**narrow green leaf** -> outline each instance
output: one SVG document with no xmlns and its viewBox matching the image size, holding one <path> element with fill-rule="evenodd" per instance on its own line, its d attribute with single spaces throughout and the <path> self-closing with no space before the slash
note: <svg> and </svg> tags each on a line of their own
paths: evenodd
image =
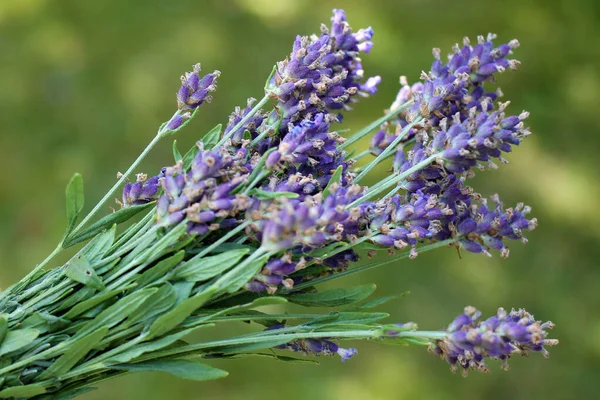
<svg viewBox="0 0 600 400">
<path fill-rule="evenodd" d="M 153 322 L 148 331 L 148 339 L 158 337 L 163 335 L 180 324 L 197 309 L 207 302 L 216 291 L 216 287 L 212 287 L 183 301 L 174 308 L 161 316 Z"/>
<path fill-rule="evenodd" d="M 205 358 L 230 359 L 236 359 L 250 357 L 262 357 L 274 359 L 278 361 L 301 364 L 319 365 L 319 361 L 308 359 L 303 359 L 285 356 L 281 356 L 276 354 L 260 353 L 236 353 L 232 354 L 227 354 L 210 356 Z"/>
<path fill-rule="evenodd" d="M 203 143 L 205 148 L 211 148 L 216 144 L 217 144 L 220 138 L 222 129 L 222 124 L 218 124 L 205 135 L 202 139 L 202 143 Z"/>
<path fill-rule="evenodd" d="M 148 263 L 147 262 L 155 260 L 172 251 L 173 246 L 176 246 L 181 239 L 188 237 L 186 230 L 187 228 L 185 224 L 179 224 L 172 229 L 149 248 L 147 252 L 143 252 L 143 257 L 140 257 L 139 263 L 140 262 Z"/>
<path fill-rule="evenodd" d="M 83 180 L 81 174 L 77 173 L 73 175 L 73 176 L 67 186 L 66 191 L 66 205 L 67 225 L 67 229 L 65 233 L 65 237 L 68 236 L 74 227 L 77 219 L 83 208 L 84 203 Z"/>
<path fill-rule="evenodd" d="M 109 329 L 108 327 L 103 327 L 87 335 L 82 337 L 69 346 L 62 356 L 61 356 L 40 375 L 38 379 L 43 380 L 53 377 L 59 377 L 68 372 L 91 350 L 105 337 Z"/>
<path fill-rule="evenodd" d="M 181 303 L 189 298 L 196 283 L 192 282 L 182 281 L 173 282 L 173 286 L 177 296 L 176 305 Z"/>
<path fill-rule="evenodd" d="M 94 223 L 78 232 L 72 236 L 68 236 L 63 243 L 63 247 L 67 248 L 86 240 L 92 237 L 115 224 L 119 224 L 128 220 L 140 212 L 150 207 L 154 206 L 154 202 L 150 202 L 142 205 L 135 205 L 124 208 L 106 216 Z"/>
<path fill-rule="evenodd" d="M 39 311 L 41 312 L 36 312 L 27 318 L 21 323 L 20 328 L 32 328 L 38 330 L 42 334 L 48 332 L 53 332 L 61 329 L 71 324 L 71 321 L 62 317 L 57 317 L 45 311 Z"/>
<path fill-rule="evenodd" d="M 256 251 L 257 247 L 249 245 L 244 244 L 232 243 L 225 242 L 213 249 L 210 253 L 221 253 L 233 250 L 247 249 L 250 251 Z M 201 252 L 205 250 L 208 246 L 202 246 L 186 252 L 189 254 L 196 254 Z"/>
<path fill-rule="evenodd" d="M 389 314 L 385 313 L 354 312 L 353 312 L 334 312 L 306 322 L 306 325 L 317 328 L 324 326 L 344 324 L 366 324 L 376 322 L 389 316 Z"/>
<path fill-rule="evenodd" d="M 63 317 L 71 320 L 90 309 L 107 300 L 132 287 L 131 285 L 127 287 L 120 288 L 110 291 L 99 293 L 93 297 L 77 304 L 67 312 Z"/>
<path fill-rule="evenodd" d="M 182 279 L 191 282 L 205 281 L 219 275 L 232 267 L 238 263 L 244 255 L 248 254 L 249 249 L 239 249 L 237 250 L 231 250 L 214 256 L 199 258 L 193 258 L 181 265 L 173 271 L 173 279 Z"/>
<path fill-rule="evenodd" d="M 234 306 L 216 311 L 211 314 L 191 317 L 187 319 L 183 325 L 185 327 L 194 326 L 205 323 L 214 319 L 222 315 L 231 315 L 229 314 L 238 315 L 244 312 L 248 313 L 250 309 L 265 306 L 287 304 L 287 299 L 276 296 L 269 296 L 267 297 L 263 297 L 256 299 L 249 303 Z"/>
<path fill-rule="evenodd" d="M 181 159 L 182 161 L 183 157 L 177 148 L 177 140 L 174 140 L 173 143 L 173 154 L 175 163 L 178 163 Z"/>
<path fill-rule="evenodd" d="M 122 298 L 99 314 L 91 321 L 78 330 L 77 335 L 79 336 L 83 336 L 95 330 L 105 326 L 110 328 L 122 321 L 130 315 L 132 315 L 146 299 L 154 294 L 158 290 L 155 288 L 147 288 L 128 295 Z"/>
<path fill-rule="evenodd" d="M 387 249 L 383 247 L 373 243 L 365 241 L 355 245 L 353 248 L 358 251 L 359 250 L 374 250 L 379 251 Z"/>
<path fill-rule="evenodd" d="M 0 399 L 17 398 L 30 398 L 42 394 L 46 392 L 46 388 L 42 385 L 38 384 L 10 387 L 0 391 Z"/>
<path fill-rule="evenodd" d="M 22 329 L 10 330 L 6 333 L 5 337 L 0 347 L 0 357 L 6 354 L 10 353 L 28 345 L 32 342 L 38 337 L 40 333 L 38 330 L 25 328 L 27 329 Z"/>
<path fill-rule="evenodd" d="M 312 293 L 308 293 L 292 294 L 287 297 L 289 301 L 301 305 L 311 307 L 315 306 L 334 307 L 355 303 L 363 300 L 372 294 L 377 287 L 373 284 L 367 284 L 349 288 L 338 288 Z"/>
<path fill-rule="evenodd" d="M 135 314 L 131 315 L 126 322 L 127 326 L 131 326 L 138 322 L 148 320 L 169 310 L 176 304 L 177 294 L 171 284 L 165 283 L 150 297 L 139 307 Z"/>
<path fill-rule="evenodd" d="M 277 65 L 274 65 L 271 72 L 266 81 L 264 86 L 265 90 L 270 90 L 271 80 L 277 71 Z"/>
<path fill-rule="evenodd" d="M 300 196 L 296 193 L 290 192 L 281 191 L 283 192 L 272 192 L 266 191 L 259 189 L 254 189 L 251 192 L 257 199 L 261 200 L 281 198 L 297 198 Z"/>
<path fill-rule="evenodd" d="M 199 152 L 200 150 L 198 146 L 198 144 L 195 144 L 183 157 L 183 170 L 185 171 L 189 170 L 194 159 Z"/>
<path fill-rule="evenodd" d="M 98 276 L 96 272 L 92 267 L 84 255 L 81 254 L 69 262 L 64 274 L 72 280 L 93 288 L 100 291 L 104 290 L 105 287 L 102 281 L 102 278 Z"/>
<path fill-rule="evenodd" d="M 183 379 L 199 381 L 212 380 L 223 378 L 227 376 L 228 372 L 210 366 L 196 361 L 186 360 L 155 360 L 151 361 L 147 361 L 134 364 L 124 364 L 110 367 L 108 368 L 126 370 L 130 372 L 147 371 L 156 371 L 168 373 L 175 376 Z"/>
<path fill-rule="evenodd" d="M 169 272 L 182 261 L 185 255 L 185 251 L 182 250 L 167 258 L 161 261 L 141 274 L 139 278 L 136 279 L 136 282 L 139 287 L 144 287 L 166 276 L 168 272 Z"/>
<path fill-rule="evenodd" d="M 171 345 L 189 334 L 202 328 L 205 328 L 210 326 L 214 326 L 214 324 L 206 324 L 181 331 L 156 340 L 139 344 L 130 349 L 128 349 L 121 353 L 103 362 L 103 364 L 108 365 L 115 363 L 126 363 L 137 358 L 143 354 L 159 350 Z"/>
<path fill-rule="evenodd" d="M 325 247 L 311 251 L 309 255 L 312 257 L 322 257 L 330 253 L 339 247 L 347 246 L 347 244 L 343 242 L 335 242 Z"/>
<path fill-rule="evenodd" d="M 0 345 L 2 344 L 8 332 L 8 327 L 7 314 L 3 313 L 4 314 L 0 314 Z"/>
<path fill-rule="evenodd" d="M 408 295 L 411 293 L 408 291 L 398 295 L 394 295 L 386 296 L 378 298 L 356 305 L 352 305 L 344 308 L 344 311 L 355 311 L 362 310 L 371 309 L 386 303 L 397 298 L 403 297 Z"/>
<path fill-rule="evenodd" d="M 335 171 L 332 175 L 326 187 L 323 192 L 323 199 L 327 198 L 329 195 L 331 190 L 331 186 L 335 183 L 340 183 L 343 170 L 343 168 L 341 164 Z"/>
<path fill-rule="evenodd" d="M 84 247 L 81 253 L 86 257 L 91 265 L 94 266 L 101 261 L 108 251 L 113 244 L 115 239 L 116 233 L 116 224 L 111 227 L 111 228 L 100 234 L 95 237 Z"/>
<path fill-rule="evenodd" d="M 72 294 L 67 298 L 65 300 L 61 301 L 59 305 L 54 311 L 62 311 L 68 309 L 75 306 L 79 303 L 86 300 L 96 292 L 96 290 L 90 287 L 83 287 Z"/>
<path fill-rule="evenodd" d="M 252 279 L 262 268 L 270 258 L 270 254 L 265 254 L 265 255 L 245 265 L 244 262 L 220 278 L 216 283 L 219 287 L 226 288 L 226 293 L 233 293 L 242 288 L 242 286 Z"/>
<path fill-rule="evenodd" d="M 267 338 L 262 338 L 253 343 L 246 343 L 242 344 L 230 345 L 217 346 L 205 349 L 203 349 L 203 352 L 210 353 L 221 353 L 225 354 L 238 353 L 242 353 L 256 350 L 267 349 L 282 345 L 287 343 L 290 339 L 280 339 L 275 336 L 271 339 Z"/>
<path fill-rule="evenodd" d="M 52 393 L 48 395 L 43 396 L 38 400 L 70 400 L 76 397 L 91 391 L 97 390 L 97 387 L 91 387 L 85 386 L 87 387 L 79 387 L 63 389 L 57 393 Z"/>
</svg>

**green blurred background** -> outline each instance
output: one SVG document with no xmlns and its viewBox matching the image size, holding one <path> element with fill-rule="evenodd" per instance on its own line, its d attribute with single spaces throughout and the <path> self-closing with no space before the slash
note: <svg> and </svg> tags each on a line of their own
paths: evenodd
<svg viewBox="0 0 600 400">
<path fill-rule="evenodd" d="M 381 75 L 385 81 L 376 97 L 362 101 L 345 120 L 345 128 L 356 129 L 378 116 L 394 99 L 399 75 L 407 75 L 412 83 L 430 66 L 432 46 L 447 50 L 463 37 L 495 31 L 503 42 L 518 37 L 522 45 L 515 55 L 523 64 L 517 73 L 507 73 L 499 80 L 514 113 L 524 109 L 531 111 L 530 125 L 534 135 L 510 157 L 511 164 L 479 175 L 471 183 L 481 194 L 501 193 L 507 204 L 522 200 L 531 205 L 540 222 L 528 245 L 513 243 L 509 260 L 466 254 L 459 260 L 455 250 L 445 249 L 350 279 L 340 280 L 337 285 L 376 282 L 380 296 L 410 290 L 412 295 L 382 307 L 397 321 L 418 321 L 422 328 L 441 329 L 469 303 L 490 314 L 499 306 L 527 308 L 541 319 L 552 319 L 557 325 L 553 333 L 561 342 L 548 361 L 536 353 L 529 360 L 513 359 L 510 372 L 502 372 L 496 362 L 490 375 L 471 373 L 467 380 L 449 372 L 447 365 L 421 348 L 386 347 L 358 342 L 359 356 L 342 365 L 337 358 L 320 359 L 322 366 L 285 364 L 257 358 L 214 363 L 232 372 L 228 379 L 205 383 L 192 383 L 157 374 L 136 374 L 101 384 L 101 390 L 82 397 L 86 399 L 347 399 L 550 399 L 597 398 L 600 388 L 600 215 L 596 204 L 600 196 L 598 153 L 600 144 L 600 2 L 596 0 L 453 0 L 372 0 L 368 1 L 268 0 L 204 1 L 178 0 L 100 1 L 0 0 L 0 249 L 0 287 L 5 287 L 26 273 L 53 248 L 64 227 L 63 187 L 75 170 L 84 174 L 89 208 L 99 198 L 149 141 L 159 124 L 173 112 L 179 75 L 200 60 L 206 71 L 223 71 L 213 103 L 202 108 L 199 118 L 178 136 L 181 149 L 189 148 L 208 128 L 225 121 L 234 105 L 244 105 L 247 96 L 261 97 L 261 87 L 274 62 L 288 55 L 295 34 L 317 32 L 320 22 L 329 22 L 331 8 L 345 8 L 354 29 L 371 25 L 376 31 L 374 51 L 363 61 L 368 75 Z M 171 162 L 170 141 L 164 141 L 140 168 L 150 173 Z M 222 334 L 232 334 L 246 327 L 231 327 Z"/>
</svg>

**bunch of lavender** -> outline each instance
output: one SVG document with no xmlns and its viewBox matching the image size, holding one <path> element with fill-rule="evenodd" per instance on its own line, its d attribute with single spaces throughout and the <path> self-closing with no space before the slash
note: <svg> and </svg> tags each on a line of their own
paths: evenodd
<svg viewBox="0 0 600 400">
<path fill-rule="evenodd" d="M 501 359 L 504 367 L 512 354 L 534 351 L 547 355 L 546 347 L 558 342 L 545 336 L 553 324 L 537 322 L 524 310 L 504 312 L 479 323 L 479 313 L 470 307 L 443 331 L 418 331 L 415 323 L 395 324 L 381 323 L 387 314 L 369 311 L 387 298 L 366 300 L 375 290 L 374 284 L 320 291 L 320 283 L 395 262 L 435 248 L 453 246 L 475 253 L 508 255 L 508 240 L 526 240 L 523 234 L 537 225 L 524 204 L 506 209 L 496 194 L 488 201 L 465 184 L 475 168 L 491 167 L 530 133 L 523 125 L 528 113 L 509 115 L 506 103 L 498 103 L 499 91 L 486 93 L 484 86 L 498 74 L 519 64 L 508 57 L 519 42 L 496 46 L 492 34 L 472 46 L 467 39 L 443 64 L 438 49 L 430 72 L 422 75 L 423 82 L 409 87 L 404 78 L 396 100 L 381 118 L 347 138 L 336 133 L 342 114 L 361 98 L 375 94 L 380 77 L 365 78 L 360 56 L 372 48 L 373 29 L 352 30 L 342 10 L 334 10 L 331 27 L 322 26 L 320 34 L 296 38 L 291 54 L 275 66 L 265 85 L 264 96 L 234 110 L 225 129 L 219 124 L 183 155 L 173 143 L 174 162 L 152 177 L 138 173 L 134 183 L 128 178 L 156 143 L 186 127 L 215 90 L 219 71 L 202 76 L 199 64 L 182 77 L 174 115 L 162 125 L 146 149 L 86 217 L 77 225 L 84 201 L 82 177 L 76 173 L 67 188 L 67 230 L 54 252 L 18 283 L 0 293 L 0 398 L 68 399 L 92 389 L 93 383 L 130 372 L 155 370 L 194 380 L 218 379 L 228 374 L 201 361 L 257 354 L 283 360 L 297 360 L 269 349 L 289 350 L 317 356 L 339 354 L 343 362 L 357 354 L 357 349 L 340 347 L 339 340 L 368 339 L 391 343 L 426 345 L 456 368 L 486 370 L 487 359 Z M 189 342 L 184 339 L 192 332 L 231 321 L 249 321 L 261 327 L 256 333 L 208 342 Z M 256 311 L 257 307 L 290 302 L 308 307 L 338 308 L 330 313 L 279 314 Z M 91 222 L 95 215 L 124 183 L 120 210 Z M 45 270 L 60 251 L 81 243 L 87 243 L 65 265 Z M 388 164 L 393 172 L 369 188 L 359 182 L 376 167 Z M 352 266 L 363 252 L 371 253 L 385 249 L 393 256 L 382 262 Z M 346 149 L 372 133 L 370 149 L 355 156 Z M 358 158 L 375 156 L 362 167 L 355 166 Z"/>
</svg>

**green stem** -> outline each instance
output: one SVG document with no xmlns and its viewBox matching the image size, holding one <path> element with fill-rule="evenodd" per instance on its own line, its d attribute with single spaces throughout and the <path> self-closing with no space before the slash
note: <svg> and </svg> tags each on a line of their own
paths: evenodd
<svg viewBox="0 0 600 400">
<path fill-rule="evenodd" d="M 362 152 L 355 156 L 353 156 L 350 158 L 356 161 L 357 161 L 366 156 L 370 155 L 371 153 L 370 149 L 369 149 L 362 151 Z"/>
<path fill-rule="evenodd" d="M 355 143 L 373 131 L 378 128 L 383 124 L 397 117 L 400 112 L 408 108 L 413 104 L 413 100 L 411 100 L 397 108 L 390 111 L 386 114 L 381 117 L 355 133 L 342 144 L 338 148 L 343 149 Z"/>
<path fill-rule="evenodd" d="M 192 258 L 192 260 L 199 259 L 208 254 L 219 246 L 238 233 L 247 227 L 251 223 L 250 221 L 246 221 L 241 224 L 223 236 L 218 240 L 204 249 L 199 253 Z"/>
<path fill-rule="evenodd" d="M 414 121 L 404 127 L 401 132 L 394 140 L 390 145 L 386 147 L 384 151 L 377 156 L 374 160 L 370 162 L 354 180 L 355 184 L 359 181 L 372 169 L 396 150 L 396 146 L 400 143 L 409 132 L 412 127 L 420 122 L 424 118 L 420 117 Z"/>
<path fill-rule="evenodd" d="M 409 257 L 411 252 L 406 252 L 398 256 L 384 261 L 371 263 L 330 275 L 319 278 L 296 285 L 292 290 L 300 290 L 335 279 L 376 268 L 382 266 L 390 264 Z M 449 245 L 457 240 L 457 238 L 452 238 L 421 247 L 418 251 L 422 252 Z M 287 290 L 283 293 L 289 292 Z"/>
<path fill-rule="evenodd" d="M 166 134 L 170 132 L 167 128 L 168 124 L 176 117 L 180 114 L 179 110 L 174 113 L 170 120 L 162 125 L 157 134 L 133 163 L 121 177 L 105 195 L 84 218 L 71 232 L 69 236 L 73 236 L 83 228 L 87 222 L 89 222 L 106 202 L 111 198 L 119 187 L 125 182 L 128 177 L 155 146 Z M 64 238 L 57 246 L 50 255 L 34 268 L 22 281 L 27 284 L 30 279 L 34 276 L 44 267 L 57 255 L 63 250 Z M 2 293 L 2 297 L 6 295 L 6 293 Z M 180 127 L 176 130 L 174 132 L 180 129 Z"/>
<path fill-rule="evenodd" d="M 356 200 L 348 206 L 349 209 L 355 207 L 360 204 L 364 202 L 385 190 L 397 184 L 401 181 L 409 176 L 413 173 L 427 166 L 437 159 L 442 153 L 436 153 L 422 161 L 413 166 L 402 173 L 390 179 L 385 178 L 386 183 L 378 186 L 376 190 L 370 189 L 368 190 L 365 195 Z"/>
<path fill-rule="evenodd" d="M 6 296 L 14 291 L 18 291 L 26 287 L 43 268 L 57 255 L 63 250 L 62 241 L 46 258 L 24 277 L 18 284 L 13 287 L 3 291 L 0 294 L 0 300 L 6 297 Z"/>
<path fill-rule="evenodd" d="M 83 227 L 100 209 L 114 194 L 119 187 L 125 182 L 128 177 L 138 166 L 141 162 L 153 148 L 163 137 L 160 131 L 144 150 L 115 184 L 96 205 L 71 233 L 73 235 L 83 228 Z"/>
<path fill-rule="evenodd" d="M 441 331 L 402 331 L 397 334 L 397 337 L 415 338 L 432 339 L 432 340 L 439 339 L 443 339 L 447 337 L 449 333 Z"/>
<path fill-rule="evenodd" d="M 260 182 L 272 172 L 270 170 L 266 170 L 261 172 L 260 172 L 250 184 L 244 189 L 243 194 L 247 194 Z"/>
<path fill-rule="evenodd" d="M 373 330 L 337 331 L 296 333 L 272 335 L 274 334 L 266 334 L 262 336 L 241 337 L 223 340 L 214 341 L 185 346 L 179 348 L 161 351 L 151 354 L 141 356 L 136 362 L 147 361 L 145 360 L 185 355 L 191 355 L 190 353 L 206 349 L 216 350 L 220 347 L 235 345 L 248 344 L 268 343 L 273 342 L 274 337 L 284 343 L 299 339 L 320 338 L 369 339 L 379 337 L 380 331 L 378 328 Z"/>
<path fill-rule="evenodd" d="M 265 128 L 263 132 L 259 135 L 250 143 L 249 147 L 253 147 L 255 146 L 273 131 L 270 131 L 276 129 L 279 125 L 281 121 L 282 120 L 277 120 L 276 122 L 272 124 Z"/>
</svg>

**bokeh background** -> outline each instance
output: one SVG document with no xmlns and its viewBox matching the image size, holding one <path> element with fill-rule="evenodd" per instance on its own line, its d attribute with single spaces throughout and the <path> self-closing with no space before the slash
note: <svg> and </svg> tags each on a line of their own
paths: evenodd
<svg viewBox="0 0 600 400">
<path fill-rule="evenodd" d="M 243 105 L 248 96 L 260 97 L 262 85 L 274 62 L 288 55 L 295 34 L 317 32 L 320 22 L 329 22 L 331 8 L 345 8 L 354 28 L 373 26 L 376 46 L 364 61 L 368 75 L 381 75 L 385 81 L 376 97 L 361 102 L 345 120 L 345 128 L 356 129 L 378 116 L 394 98 L 400 74 L 417 81 L 421 70 L 430 68 L 432 46 L 449 49 L 465 35 L 496 32 L 503 41 L 518 37 L 522 45 L 515 55 L 523 63 L 518 73 L 505 73 L 499 81 L 514 112 L 531 110 L 529 123 L 534 135 L 510 157 L 511 163 L 498 170 L 478 174 L 471 184 L 483 194 L 501 193 L 507 204 L 522 200 L 531 205 L 540 222 L 526 246 L 514 242 L 509 260 L 466 254 L 460 260 L 453 249 L 445 249 L 350 279 L 339 280 L 338 285 L 375 281 L 380 295 L 411 291 L 411 295 L 382 307 L 396 321 L 418 321 L 422 328 L 441 329 L 469 303 L 490 314 L 498 307 L 525 307 L 541 319 L 552 319 L 557 325 L 553 333 L 561 342 L 548 361 L 536 354 L 528 360 L 514 359 L 508 373 L 495 364 L 490 375 L 471 373 L 467 379 L 449 373 L 447 365 L 421 348 L 384 347 L 369 343 L 355 343 L 360 355 L 343 365 L 338 358 L 319 359 L 321 366 L 287 364 L 257 358 L 215 363 L 232 373 L 226 380 L 203 383 L 184 382 L 163 374 L 137 374 L 100 384 L 100 390 L 81 397 L 85 399 L 373 399 L 552 399 L 597 398 L 600 388 L 600 196 L 600 117 L 600 3 L 596 0 L 452 0 L 372 0 L 368 1 L 276 0 L 197 1 L 187 0 L 91 1 L 69 0 L 0 0 L 0 287 L 16 281 L 49 253 L 64 229 L 63 187 L 75 170 L 85 175 L 88 208 L 113 184 L 117 171 L 125 169 L 150 139 L 159 124 L 173 112 L 179 75 L 200 60 L 206 72 L 216 69 L 223 71 L 213 103 L 204 107 L 195 121 L 176 138 L 184 150 L 217 122 L 225 122 L 234 105 Z M 164 141 L 140 168 L 151 173 L 171 161 L 170 141 Z"/>
</svg>

